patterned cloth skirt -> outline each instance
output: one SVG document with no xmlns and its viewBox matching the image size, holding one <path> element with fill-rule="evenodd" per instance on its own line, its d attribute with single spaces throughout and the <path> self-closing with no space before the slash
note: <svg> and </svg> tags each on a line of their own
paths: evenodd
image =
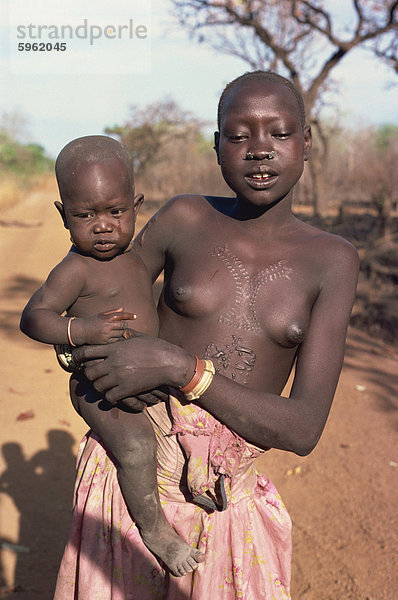
<svg viewBox="0 0 398 600">
<path fill-rule="evenodd" d="M 269 479 L 256 473 L 253 463 L 260 451 L 226 428 L 205 411 L 193 405 L 183 405 L 171 397 L 168 408 L 162 403 L 147 410 L 157 436 L 158 480 L 162 507 L 169 523 L 184 540 L 205 554 L 205 560 L 196 571 L 179 578 L 169 575 L 142 542 L 137 528 L 129 515 L 119 487 L 116 468 L 110 455 L 92 431 L 82 439 L 77 460 L 77 473 L 71 529 L 59 572 L 54 600 L 204 600 L 210 598 L 217 600 L 285 600 L 289 597 L 291 558 L 291 521 L 277 490 Z M 214 508 L 202 502 L 203 496 L 213 501 Z"/>
</svg>

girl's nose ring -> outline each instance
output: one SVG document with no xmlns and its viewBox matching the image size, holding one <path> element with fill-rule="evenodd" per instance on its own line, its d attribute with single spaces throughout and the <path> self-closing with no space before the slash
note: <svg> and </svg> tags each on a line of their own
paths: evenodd
<svg viewBox="0 0 398 600">
<path fill-rule="evenodd" d="M 248 160 L 255 159 L 260 159 L 260 157 L 250 152 L 246 152 L 245 159 Z M 267 160 L 272 160 L 276 155 L 275 151 L 273 151 L 265 153 L 264 158 L 269 159 Z"/>
</svg>

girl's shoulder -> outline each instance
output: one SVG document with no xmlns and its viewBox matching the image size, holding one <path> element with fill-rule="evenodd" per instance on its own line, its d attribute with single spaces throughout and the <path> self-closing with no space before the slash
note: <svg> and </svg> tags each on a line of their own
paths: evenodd
<svg viewBox="0 0 398 600">
<path fill-rule="evenodd" d="M 140 247 L 145 239 L 149 237 L 157 236 L 158 241 L 173 238 L 177 233 L 181 234 L 200 225 L 209 218 L 209 213 L 212 209 L 205 197 L 198 194 L 183 194 L 173 197 L 160 207 L 150 219 L 139 233 L 135 239 L 135 248 Z"/>
<path fill-rule="evenodd" d="M 319 248 L 334 249 L 335 251 L 350 252 L 356 253 L 355 246 L 349 241 L 337 234 L 332 233 L 305 222 L 295 217 L 296 230 L 302 241 L 315 246 L 319 246 Z"/>
<path fill-rule="evenodd" d="M 319 263 L 322 268 L 332 272 L 338 270 L 343 266 L 347 272 L 355 273 L 359 267 L 359 259 L 357 250 L 353 244 L 339 235 L 325 231 L 306 223 L 301 222 L 302 226 L 302 246 L 305 252 L 311 256 L 311 260 Z"/>
<path fill-rule="evenodd" d="M 167 201 L 158 212 L 158 214 L 171 215 L 182 218 L 190 217 L 194 218 L 208 213 L 211 208 L 208 197 L 198 194 L 181 194 L 174 197 Z"/>
<path fill-rule="evenodd" d="M 218 214 L 228 215 L 230 208 L 232 198 L 195 194 L 182 194 L 172 198 L 162 206 L 162 207 L 154 216 L 159 225 L 164 225 L 165 227 L 180 228 L 185 231 L 199 226 L 204 227 L 214 221 Z"/>
</svg>

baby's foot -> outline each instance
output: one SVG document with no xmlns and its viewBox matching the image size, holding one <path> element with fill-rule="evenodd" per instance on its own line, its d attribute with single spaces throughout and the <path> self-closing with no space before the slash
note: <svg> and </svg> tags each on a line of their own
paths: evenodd
<svg viewBox="0 0 398 600">
<path fill-rule="evenodd" d="M 142 538 L 145 544 L 152 553 L 162 560 L 171 573 L 177 577 L 182 576 L 198 568 L 199 564 L 204 561 L 204 554 L 200 551 L 190 546 L 173 530 L 169 527 L 165 527 L 147 532 L 141 531 Z"/>
</svg>

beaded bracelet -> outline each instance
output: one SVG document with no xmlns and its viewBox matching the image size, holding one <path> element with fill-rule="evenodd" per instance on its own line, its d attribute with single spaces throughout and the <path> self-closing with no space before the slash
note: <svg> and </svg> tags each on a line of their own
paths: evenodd
<svg viewBox="0 0 398 600">
<path fill-rule="evenodd" d="M 189 383 L 180 390 L 184 393 L 186 401 L 192 401 L 198 399 L 208 388 L 212 382 L 215 372 L 214 366 L 211 360 L 199 360 L 195 355 L 196 362 L 195 371 L 193 376 Z"/>
</svg>

